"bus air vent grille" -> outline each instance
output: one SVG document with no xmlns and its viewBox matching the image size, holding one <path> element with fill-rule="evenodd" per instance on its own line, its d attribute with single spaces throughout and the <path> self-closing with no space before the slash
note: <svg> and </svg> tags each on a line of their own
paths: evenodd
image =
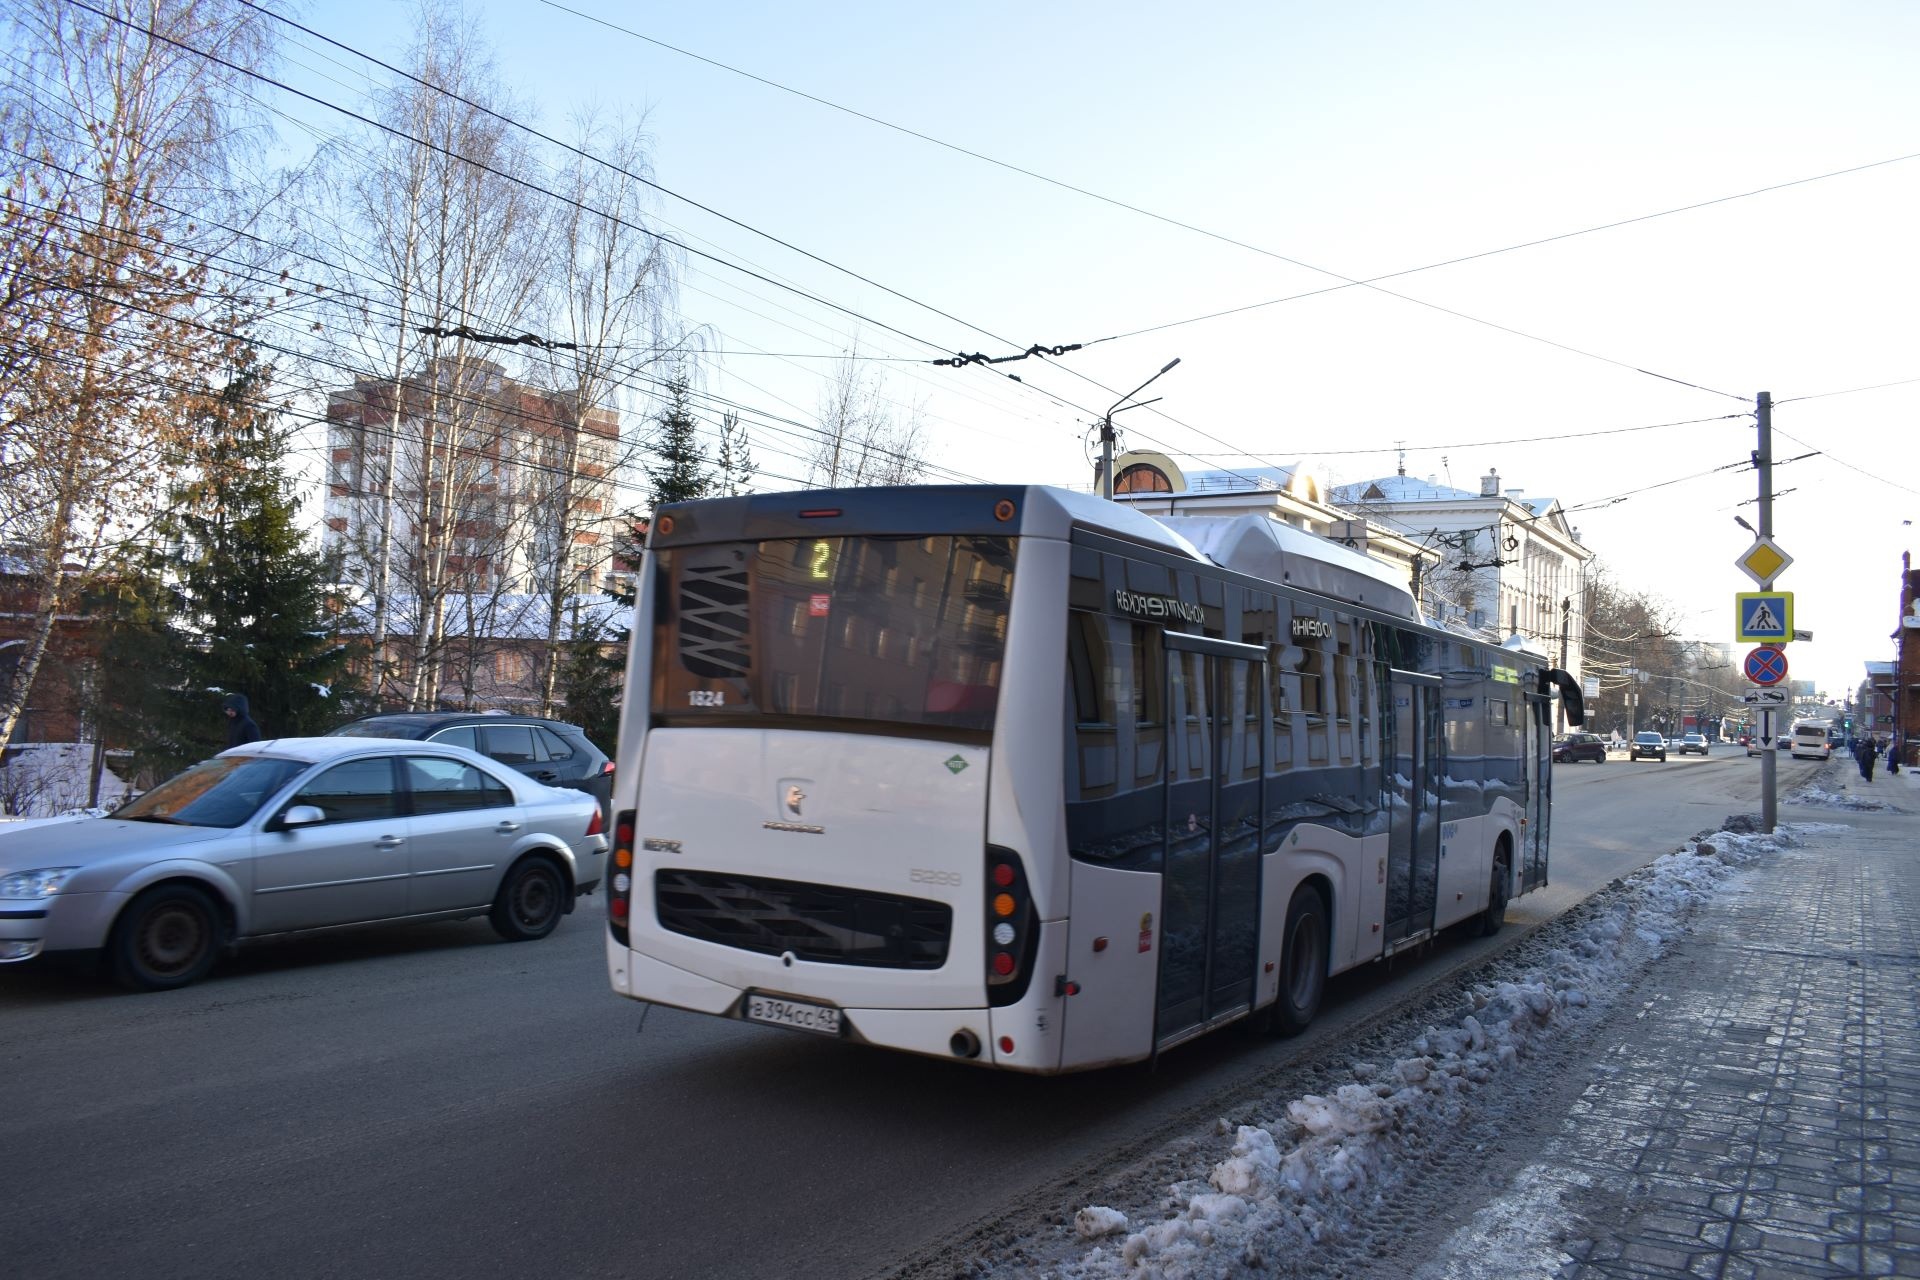
<svg viewBox="0 0 1920 1280">
<path fill-rule="evenodd" d="M 747 951 L 776 956 L 791 952 L 796 958 L 815 962 L 922 970 L 939 969 L 947 960 L 953 908 L 941 902 L 842 887 L 707 872 L 660 870 L 656 872 L 656 911 L 660 925 L 670 932 Z"/>
<path fill-rule="evenodd" d="M 685 565 L 680 572 L 679 642 L 682 661 L 689 671 L 706 678 L 746 677 L 750 668 L 748 579 L 745 567 L 736 564 Z"/>
</svg>

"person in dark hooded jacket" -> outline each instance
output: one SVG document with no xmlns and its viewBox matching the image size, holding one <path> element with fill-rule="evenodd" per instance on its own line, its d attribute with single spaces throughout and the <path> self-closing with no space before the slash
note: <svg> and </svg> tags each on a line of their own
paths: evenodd
<svg viewBox="0 0 1920 1280">
<path fill-rule="evenodd" d="M 258 726 L 250 717 L 248 699 L 243 694 L 233 693 L 224 697 L 222 705 L 227 722 L 227 744 L 228 748 L 259 741 L 262 735 Z"/>
</svg>

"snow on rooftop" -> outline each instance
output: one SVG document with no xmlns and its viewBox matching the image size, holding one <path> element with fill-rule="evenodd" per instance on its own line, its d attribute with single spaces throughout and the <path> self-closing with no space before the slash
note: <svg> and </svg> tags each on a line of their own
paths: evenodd
<svg viewBox="0 0 1920 1280">
<path fill-rule="evenodd" d="M 1559 503 L 1553 496 L 1525 496 L 1510 490 L 1500 495 L 1488 495 L 1406 475 L 1393 475 L 1339 486 L 1332 490 L 1331 501 L 1338 506 L 1351 507 L 1374 503 L 1492 500 L 1502 497 L 1526 508 L 1536 517 L 1543 516 Z"/>
<path fill-rule="evenodd" d="M 1480 498 L 1481 494 L 1406 475 L 1393 475 L 1339 486 L 1333 490 L 1332 500 L 1336 505 L 1347 506 L 1368 502 L 1433 501 L 1448 501 Z"/>
<path fill-rule="evenodd" d="M 1129 1213 L 1110 1205 L 1090 1205 L 1077 1213 L 1047 1264 L 1036 1268 L 1034 1254 L 1046 1245 L 1026 1241 L 1018 1272 L 1069 1280 L 1149 1277 L 1172 1280 L 1279 1273 L 1315 1274 L 1315 1247 L 1358 1229 L 1393 1187 L 1421 1165 L 1420 1155 L 1462 1131 L 1555 1041 L 1589 1025 L 1686 931 L 1699 906 L 1755 861 L 1801 843 L 1806 835 L 1848 830 L 1831 824 L 1797 824 L 1767 835 L 1722 830 L 1692 840 L 1547 926 L 1511 958 L 1490 967 L 1493 978 L 1473 986 L 1451 1019 L 1412 1038 L 1390 1062 L 1351 1061 L 1324 1092 L 1258 1104 L 1259 1122 L 1229 1127 L 1234 1139 L 1227 1156 L 1173 1184 L 1156 1207 Z"/>
</svg>

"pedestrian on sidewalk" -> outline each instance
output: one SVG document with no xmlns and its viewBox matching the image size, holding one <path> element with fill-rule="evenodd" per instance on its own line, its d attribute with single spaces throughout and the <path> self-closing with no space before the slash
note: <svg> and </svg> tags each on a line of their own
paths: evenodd
<svg viewBox="0 0 1920 1280">
<path fill-rule="evenodd" d="M 1901 762 L 1900 757 L 1902 750 L 1898 734 L 1890 738 L 1890 743 L 1887 753 L 1887 767 L 1890 775 L 1897 775 L 1900 771 Z"/>
<path fill-rule="evenodd" d="M 1862 779 L 1871 783 L 1875 759 L 1877 754 L 1877 747 L 1871 735 L 1864 735 L 1855 742 L 1854 756 Z"/>
<path fill-rule="evenodd" d="M 259 741 L 262 733 L 249 714 L 249 702 L 244 694 L 232 693 L 223 698 L 222 708 L 227 724 L 227 744 L 228 748 Z"/>
</svg>

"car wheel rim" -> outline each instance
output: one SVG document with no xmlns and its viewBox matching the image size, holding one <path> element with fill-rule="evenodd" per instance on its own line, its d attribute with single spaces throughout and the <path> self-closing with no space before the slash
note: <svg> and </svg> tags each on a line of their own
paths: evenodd
<svg viewBox="0 0 1920 1280">
<path fill-rule="evenodd" d="M 164 907 L 148 914 L 142 923 L 138 937 L 138 950 L 143 966 L 158 976 L 175 976 L 190 969 L 204 951 L 208 934 L 207 922 L 201 913 L 185 905 Z"/>
<path fill-rule="evenodd" d="M 513 900 L 516 919 L 523 927 L 532 928 L 543 926 L 552 915 L 558 904 L 558 895 L 551 874 L 537 870 L 524 876 L 516 888 Z"/>
</svg>

